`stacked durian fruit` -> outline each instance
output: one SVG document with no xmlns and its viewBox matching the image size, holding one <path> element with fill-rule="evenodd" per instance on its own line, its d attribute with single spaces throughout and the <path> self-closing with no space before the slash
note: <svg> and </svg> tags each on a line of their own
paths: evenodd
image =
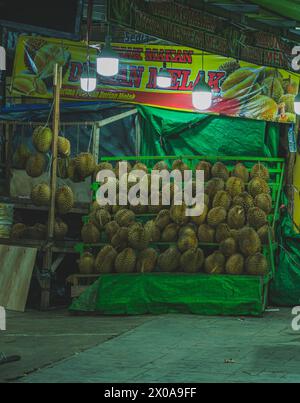
<svg viewBox="0 0 300 403">
<path fill-rule="evenodd" d="M 31 153 L 27 146 L 22 144 L 18 147 L 13 157 L 13 163 L 15 168 L 25 170 L 28 176 L 35 178 L 42 176 L 46 171 L 48 164 L 48 153 L 50 153 L 53 140 L 53 133 L 49 127 L 42 127 L 40 126 L 34 129 L 32 136 L 32 143 L 36 152 Z M 57 216 L 54 227 L 54 239 L 63 241 L 68 231 L 68 225 L 59 217 L 70 212 L 74 204 L 74 197 L 72 189 L 66 185 L 57 187 L 55 198 Z M 13 226 L 11 234 L 11 238 L 16 239 L 29 239 L 42 240 L 46 238 L 47 232 L 47 225 L 38 223 L 33 226 L 27 226 L 22 223 L 18 223 Z M 49 181 L 33 184 L 30 197 L 33 204 L 38 207 L 46 207 L 50 206 L 51 192 Z M 71 152 L 71 146 L 69 140 L 59 135 L 58 140 L 58 176 L 64 179 L 63 169 L 69 166 L 68 162 Z M 79 156 L 78 169 L 85 170 L 85 162 Z"/>
<path fill-rule="evenodd" d="M 177 189 L 171 185 L 171 205 L 145 206 L 109 206 L 101 207 L 94 201 L 88 223 L 82 227 L 82 239 L 85 244 L 107 243 L 95 254 L 88 252 L 84 253 L 79 261 L 79 268 L 82 273 L 109 273 L 160 272 L 175 272 L 242 275 L 242 274 L 265 275 L 269 270 L 268 262 L 263 253 L 263 246 L 269 242 L 270 227 L 268 223 L 268 217 L 272 212 L 272 202 L 269 183 L 270 176 L 267 168 L 261 163 L 255 164 L 250 170 L 240 163 L 236 164 L 231 172 L 222 162 L 217 162 L 213 165 L 206 161 L 202 161 L 196 166 L 196 170 L 203 170 L 205 178 L 205 207 L 201 216 L 191 217 L 186 216 L 186 205 L 176 206 L 173 202 Z M 184 171 L 190 169 L 183 161 L 178 160 L 173 163 L 172 168 Z M 138 163 L 133 168 L 142 170 L 149 176 L 149 171 L 144 164 Z M 145 222 L 139 222 L 139 216 L 146 213 L 151 214 L 151 219 Z M 162 169 L 167 168 L 166 162 L 160 162 L 153 168 Z M 99 169 L 110 169 L 106 162 Z M 113 185 L 118 189 L 118 177 Z M 128 162 L 128 170 L 132 169 Z"/>
</svg>

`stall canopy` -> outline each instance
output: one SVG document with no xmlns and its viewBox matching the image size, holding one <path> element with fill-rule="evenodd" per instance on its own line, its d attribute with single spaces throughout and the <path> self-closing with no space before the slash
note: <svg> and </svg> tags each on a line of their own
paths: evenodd
<svg viewBox="0 0 300 403">
<path fill-rule="evenodd" d="M 142 127 L 141 154 L 147 156 L 162 155 L 195 155 L 244 156 L 275 157 L 278 155 L 279 138 L 279 125 L 275 123 L 269 123 L 261 121 L 214 116 L 196 113 L 190 113 L 164 110 L 159 108 L 153 108 L 144 106 L 140 106 L 139 111 L 142 117 Z"/>
</svg>

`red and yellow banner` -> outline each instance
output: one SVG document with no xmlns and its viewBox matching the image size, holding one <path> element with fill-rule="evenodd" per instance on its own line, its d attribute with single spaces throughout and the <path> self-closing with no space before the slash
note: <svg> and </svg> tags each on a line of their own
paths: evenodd
<svg viewBox="0 0 300 403">
<path fill-rule="evenodd" d="M 113 44 L 120 57 L 120 70 L 117 76 L 109 79 L 98 76 L 98 85 L 94 92 L 87 94 L 80 87 L 80 77 L 85 68 L 87 53 L 86 46 L 82 43 L 37 37 L 21 36 L 17 47 L 12 84 L 12 96 L 25 96 L 41 98 L 52 98 L 52 88 L 54 64 L 59 63 L 63 68 L 63 77 L 62 98 L 67 100 L 112 101 L 141 104 L 171 109 L 195 112 L 192 102 L 191 91 L 203 75 L 213 91 L 213 104 L 207 113 L 286 123 L 295 122 L 295 116 L 293 105 L 295 96 L 298 92 L 299 75 L 268 67 L 261 67 L 248 63 L 240 62 L 217 55 L 205 53 L 203 67 L 201 51 L 190 48 L 177 46 Z M 172 86 L 168 89 L 159 89 L 156 85 L 156 77 L 164 61 L 172 77 Z M 96 51 L 92 48 L 91 53 L 92 64 L 95 69 Z"/>
</svg>

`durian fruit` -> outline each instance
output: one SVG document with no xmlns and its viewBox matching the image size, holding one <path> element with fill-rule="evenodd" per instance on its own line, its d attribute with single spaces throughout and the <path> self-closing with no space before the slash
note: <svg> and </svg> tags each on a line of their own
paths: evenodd
<svg viewBox="0 0 300 403">
<path fill-rule="evenodd" d="M 295 80 L 291 79 L 290 75 L 288 78 L 283 80 L 283 88 L 285 93 L 287 94 L 291 94 L 294 96 L 296 96 L 298 93 L 298 82 Z"/>
<path fill-rule="evenodd" d="M 271 194 L 267 194 L 261 193 L 255 197 L 254 203 L 256 207 L 257 207 L 264 211 L 266 214 L 270 214 L 272 210 L 272 199 L 270 195 Z"/>
<path fill-rule="evenodd" d="M 158 162 L 154 165 L 153 170 L 159 170 L 157 171 L 167 170 L 169 169 L 168 164 L 164 161 L 160 161 Z"/>
<path fill-rule="evenodd" d="M 69 140 L 64 137 L 60 136 L 59 135 L 57 143 L 58 149 L 58 155 L 63 158 L 69 157 L 71 153 L 71 145 Z"/>
<path fill-rule="evenodd" d="M 225 182 L 222 179 L 218 178 L 211 178 L 205 185 L 205 193 L 209 196 L 210 200 L 213 200 L 214 197 L 218 191 L 224 190 L 225 186 Z"/>
<path fill-rule="evenodd" d="M 68 161 L 67 172 L 68 178 L 74 182 L 74 183 L 78 183 L 84 181 L 84 179 L 79 173 L 76 167 L 75 159 L 72 159 Z"/>
<path fill-rule="evenodd" d="M 40 153 L 35 153 L 37 154 L 32 155 L 27 159 L 26 166 L 26 172 L 28 176 L 35 178 L 41 176 L 45 170 L 46 166 L 46 160 L 44 154 Z"/>
<path fill-rule="evenodd" d="M 239 237 L 239 229 L 231 229 L 230 231 L 231 237 L 237 241 L 238 243 Z"/>
<path fill-rule="evenodd" d="M 100 242 L 101 234 L 97 227 L 92 223 L 87 223 L 83 225 L 81 232 L 81 237 L 84 243 L 91 244 L 95 244 Z"/>
<path fill-rule="evenodd" d="M 105 232 L 107 237 L 109 241 L 111 241 L 112 237 L 117 233 L 120 227 L 117 222 L 113 220 L 113 221 L 108 222 L 105 226 Z"/>
<path fill-rule="evenodd" d="M 137 223 L 137 224 L 130 226 L 128 232 L 128 240 L 129 246 L 133 248 L 140 251 L 147 248 L 149 244 L 150 240 L 150 236 L 149 234 L 141 223 Z"/>
<path fill-rule="evenodd" d="M 189 222 L 190 217 L 188 216 L 187 215 L 187 208 L 185 204 L 181 204 L 183 205 L 175 205 L 170 208 L 170 217 L 175 223 L 179 225 L 183 225 Z"/>
<path fill-rule="evenodd" d="M 177 224 L 173 223 L 169 224 L 164 228 L 164 229 L 161 236 L 161 241 L 164 242 L 177 242 L 178 236 L 179 227 Z"/>
<path fill-rule="evenodd" d="M 130 210 L 131 210 L 137 215 L 146 214 L 148 211 L 148 206 L 143 205 L 139 204 L 136 206 L 130 206 Z"/>
<path fill-rule="evenodd" d="M 227 211 L 222 207 L 217 207 L 210 210 L 207 216 L 207 223 L 211 226 L 215 228 L 216 227 L 223 222 L 225 222 L 227 217 Z"/>
<path fill-rule="evenodd" d="M 260 239 L 262 244 L 265 245 L 269 244 L 269 231 L 270 229 L 271 240 L 274 240 L 275 236 L 274 231 L 272 228 L 271 229 L 267 223 L 266 225 L 265 225 L 261 227 L 257 230 L 257 233 Z"/>
<path fill-rule="evenodd" d="M 247 68 L 240 68 L 231 73 L 228 78 L 227 76 L 226 78 L 222 84 L 222 91 L 224 92 L 233 88 L 244 82 L 244 81 L 253 76 L 253 69 Z"/>
<path fill-rule="evenodd" d="M 68 226 L 64 221 L 59 218 L 56 218 L 54 226 L 54 239 L 59 241 L 63 241 L 66 236 L 68 232 Z"/>
<path fill-rule="evenodd" d="M 209 274 L 221 274 L 224 272 L 225 266 L 225 256 L 219 251 L 215 251 L 205 259 L 204 268 L 205 268 L 205 272 Z"/>
<path fill-rule="evenodd" d="M 111 163 L 107 162 L 102 162 L 98 164 L 95 167 L 94 171 L 94 175 L 97 176 L 98 173 L 104 170 L 106 170 L 113 171 L 113 167 Z"/>
<path fill-rule="evenodd" d="M 253 166 L 251 170 L 250 175 L 252 179 L 257 177 L 267 181 L 270 179 L 270 174 L 268 168 L 263 164 L 259 162 Z"/>
<path fill-rule="evenodd" d="M 233 177 L 237 177 L 241 179 L 243 182 L 244 183 L 248 183 L 249 179 L 249 174 L 248 170 L 245 166 L 245 165 L 241 163 L 237 163 L 239 164 L 236 164 L 231 174 Z"/>
<path fill-rule="evenodd" d="M 58 158 L 57 163 L 57 175 L 59 178 L 66 179 L 68 178 L 68 163 L 69 165 L 68 159 L 64 158 Z"/>
<path fill-rule="evenodd" d="M 226 62 L 219 66 L 218 70 L 221 71 L 225 71 L 226 73 L 226 77 L 233 73 L 241 67 L 239 62 L 236 60 L 231 60 L 227 62 Z"/>
<path fill-rule="evenodd" d="M 193 248 L 188 250 L 181 255 L 180 262 L 180 268 L 183 272 L 190 273 L 196 273 L 200 271 L 204 263 L 205 258 L 202 249 L 198 248 Z"/>
<path fill-rule="evenodd" d="M 181 255 L 177 247 L 171 246 L 173 247 L 170 247 L 165 251 L 159 255 L 158 262 L 158 266 L 161 272 L 173 272 L 177 270 L 179 268 L 180 264 L 180 259 Z"/>
<path fill-rule="evenodd" d="M 248 191 L 253 198 L 262 193 L 266 193 L 266 194 L 270 193 L 270 188 L 267 182 L 264 180 L 258 177 L 255 177 L 249 182 L 248 187 Z"/>
<path fill-rule="evenodd" d="M 161 231 L 163 231 L 165 227 L 169 224 L 170 224 L 171 220 L 170 215 L 170 211 L 166 209 L 160 211 L 154 221 Z"/>
<path fill-rule="evenodd" d="M 74 197 L 72 189 L 68 186 L 64 186 L 62 187 L 57 189 L 56 192 L 55 198 L 57 211 L 58 213 L 63 215 L 69 213 L 72 209 L 74 205 Z"/>
<path fill-rule="evenodd" d="M 159 227 L 156 224 L 154 220 L 151 220 L 145 223 L 145 231 L 149 233 L 149 236 L 150 242 L 159 242 L 161 238 L 161 231 Z"/>
<path fill-rule="evenodd" d="M 284 104 L 285 112 L 294 114 L 295 113 L 294 106 L 295 95 L 291 94 L 285 94 L 280 98 L 279 103 L 280 104 Z"/>
<path fill-rule="evenodd" d="M 220 243 L 226 239 L 232 237 L 232 231 L 230 227 L 229 227 L 227 223 L 222 223 L 217 226 L 215 234 L 215 238 L 217 243 Z"/>
<path fill-rule="evenodd" d="M 242 206 L 247 213 L 248 209 L 254 206 L 254 201 L 252 196 L 247 192 L 242 192 L 242 193 L 238 195 L 233 198 L 233 205 L 236 206 Z"/>
<path fill-rule="evenodd" d="M 76 170 L 78 173 L 80 177 L 85 178 L 91 176 L 94 172 L 96 165 L 95 160 L 93 155 L 89 153 L 82 153 L 75 157 L 75 164 Z"/>
<path fill-rule="evenodd" d="M 120 227 L 116 233 L 113 236 L 111 240 L 111 245 L 119 252 L 123 250 L 128 247 L 128 239 L 129 227 Z"/>
<path fill-rule="evenodd" d="M 229 257 L 226 263 L 225 268 L 226 273 L 232 275 L 239 275 L 243 274 L 244 270 L 244 264 L 245 264 L 243 255 L 236 253 Z"/>
<path fill-rule="evenodd" d="M 211 171 L 212 177 L 221 179 L 225 182 L 228 180 L 229 176 L 229 172 L 226 166 L 226 165 L 221 162 L 216 162 L 212 167 Z"/>
<path fill-rule="evenodd" d="M 31 191 L 31 196 L 30 196 L 32 203 L 36 206 L 48 206 L 50 202 L 51 195 L 51 191 L 50 186 L 46 183 L 41 183 L 34 186 Z"/>
<path fill-rule="evenodd" d="M 231 197 L 227 191 L 222 190 L 217 192 L 213 200 L 213 205 L 212 203 L 213 208 L 220 207 L 224 208 L 225 210 L 229 210 L 230 207 L 232 202 L 232 198 Z"/>
<path fill-rule="evenodd" d="M 148 170 L 149 171 L 147 166 L 144 164 L 140 162 L 136 163 L 133 167 L 132 170 L 139 170 L 143 171 L 147 174 L 148 174 Z"/>
<path fill-rule="evenodd" d="M 80 257 L 78 264 L 80 274 L 86 275 L 89 274 L 93 274 L 94 270 L 95 259 L 93 255 L 91 253 L 87 252 Z"/>
<path fill-rule="evenodd" d="M 105 208 L 101 208 L 97 210 L 96 210 L 94 214 L 93 215 L 93 221 L 94 223 L 98 228 L 100 230 L 104 229 L 107 224 L 111 221 L 111 216 L 109 212 Z"/>
<path fill-rule="evenodd" d="M 131 210 L 127 209 L 121 209 L 116 213 L 115 218 L 116 221 L 120 227 L 127 227 L 134 223 L 135 221 L 135 215 Z"/>
<path fill-rule="evenodd" d="M 195 169 L 196 170 L 204 171 L 204 179 L 206 183 L 211 177 L 211 172 L 212 164 L 207 161 L 200 161 L 197 165 Z"/>
<path fill-rule="evenodd" d="M 14 224 L 11 230 L 10 237 L 14 240 L 18 240 L 24 238 L 25 234 L 26 234 L 26 230 L 27 228 L 25 224 L 21 223 L 16 223 L 18 224 Z"/>
<path fill-rule="evenodd" d="M 36 127 L 33 133 L 32 140 L 33 144 L 37 151 L 42 153 L 46 153 L 50 150 L 52 142 L 53 134 L 50 128 L 46 127 Z"/>
<path fill-rule="evenodd" d="M 185 164 L 182 160 L 178 159 L 179 160 L 175 160 L 172 165 L 172 170 L 178 170 L 182 172 L 186 171 L 184 170 L 189 170 L 189 168 L 187 164 Z"/>
<path fill-rule="evenodd" d="M 267 217 L 265 212 L 259 208 L 257 207 L 253 207 L 249 209 L 247 215 L 248 225 L 256 229 L 258 229 L 260 228 L 267 223 Z"/>
<path fill-rule="evenodd" d="M 220 252 L 222 252 L 225 257 L 229 257 L 233 255 L 237 252 L 237 243 L 234 238 L 227 238 L 221 242 L 219 248 Z"/>
<path fill-rule="evenodd" d="M 13 156 L 13 167 L 17 169 L 25 169 L 27 161 L 29 158 L 31 154 L 29 149 L 25 144 L 21 144 L 16 150 Z"/>
<path fill-rule="evenodd" d="M 115 269 L 117 273 L 131 273 L 135 272 L 136 262 L 137 259 L 136 254 L 134 250 L 130 248 L 126 248 L 121 252 L 117 255 L 115 262 Z"/>
<path fill-rule="evenodd" d="M 230 228 L 233 229 L 239 229 L 243 227 L 245 225 L 246 219 L 245 211 L 244 211 L 243 207 L 239 206 L 233 206 L 228 213 L 227 222 Z"/>
<path fill-rule="evenodd" d="M 185 235 L 190 235 L 192 236 L 197 235 L 197 231 L 198 229 L 196 224 L 192 222 L 189 223 L 185 225 L 180 228 L 178 233 L 178 237 L 187 236 Z"/>
<path fill-rule="evenodd" d="M 243 192 L 244 192 L 245 188 L 245 184 L 241 178 L 232 176 L 232 177 L 229 178 L 226 183 L 226 190 L 232 198 L 233 198 Z"/>
<path fill-rule="evenodd" d="M 180 237 L 179 238 L 177 243 L 178 249 L 182 252 L 184 252 L 188 250 L 188 249 L 197 248 L 198 246 L 198 240 L 196 235 L 197 234 L 193 235 L 189 234 L 191 235 L 184 235 Z"/>
<path fill-rule="evenodd" d="M 199 242 L 204 243 L 214 243 L 215 237 L 215 229 L 211 227 L 207 224 L 203 224 L 199 226 L 198 231 L 198 236 Z"/>
<path fill-rule="evenodd" d="M 255 103 L 254 101 L 248 105 L 249 106 L 245 108 L 245 115 L 246 117 L 257 118 L 261 120 L 272 121 L 275 119 L 278 113 L 278 104 L 271 98 L 267 96 L 263 95 L 257 95 L 255 98 Z"/>
<path fill-rule="evenodd" d="M 105 245 L 100 251 L 96 257 L 95 262 L 95 269 L 96 273 L 112 273 L 114 269 L 115 259 L 116 261 L 117 254 L 116 250 L 110 245 Z"/>
<path fill-rule="evenodd" d="M 261 251 L 261 242 L 259 237 L 257 233 L 253 228 L 249 227 L 245 227 L 239 231 L 239 248 L 243 255 L 248 256 L 253 255 Z"/>
<path fill-rule="evenodd" d="M 284 93 L 284 91 L 282 85 L 279 79 L 274 77 L 268 77 L 262 82 L 263 94 L 275 100 L 277 104 Z"/>
<path fill-rule="evenodd" d="M 142 273 L 150 273 L 154 271 L 156 267 L 158 256 L 158 254 L 156 250 L 152 248 L 147 248 L 139 253 L 137 260 L 137 272 Z"/>
<path fill-rule="evenodd" d="M 120 178 L 119 172 L 120 168 L 120 164 L 121 162 L 123 166 L 124 165 L 125 169 L 127 169 L 127 171 L 128 175 L 131 171 L 132 170 L 132 166 L 129 161 L 118 161 L 116 164 L 115 169 L 114 169 L 116 177 L 119 178 Z"/>
<path fill-rule="evenodd" d="M 269 271 L 268 264 L 268 262 L 265 256 L 261 253 L 257 253 L 253 255 L 248 257 L 245 263 L 245 267 L 247 274 L 251 275 L 262 276 L 267 275 Z"/>
<path fill-rule="evenodd" d="M 208 209 L 207 205 L 204 204 L 204 208 L 203 211 L 200 215 L 192 216 L 190 218 L 191 222 L 196 224 L 198 226 L 204 223 L 206 219 L 208 213 Z"/>
</svg>

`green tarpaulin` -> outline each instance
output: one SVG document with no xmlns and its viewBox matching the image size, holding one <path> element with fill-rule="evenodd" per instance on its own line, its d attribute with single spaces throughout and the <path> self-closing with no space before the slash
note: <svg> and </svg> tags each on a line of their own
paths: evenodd
<svg viewBox="0 0 300 403">
<path fill-rule="evenodd" d="M 150 273 L 152 274 L 120 274 L 104 275 L 98 280 L 77 299 L 73 303 L 69 309 L 73 311 L 90 312 L 109 315 L 126 315 L 177 313 L 186 313 L 206 315 L 261 315 L 264 309 L 264 282 L 262 278 L 254 276 L 243 276 L 187 274 Z"/>
<path fill-rule="evenodd" d="M 279 254 L 278 265 L 275 277 L 271 285 L 271 302 L 276 305 L 285 306 L 293 306 L 300 305 L 300 234 L 295 233 L 292 219 L 286 214 L 281 221 L 278 229 L 279 249 Z"/>
<path fill-rule="evenodd" d="M 180 112 L 144 106 L 140 106 L 139 111 L 142 117 L 141 155 L 147 156 L 166 155 L 201 155 L 224 156 L 244 156 L 275 157 L 278 155 L 279 136 L 279 125 L 275 123 L 269 123 L 262 121 L 250 120 L 208 115 L 198 113 Z"/>
</svg>

